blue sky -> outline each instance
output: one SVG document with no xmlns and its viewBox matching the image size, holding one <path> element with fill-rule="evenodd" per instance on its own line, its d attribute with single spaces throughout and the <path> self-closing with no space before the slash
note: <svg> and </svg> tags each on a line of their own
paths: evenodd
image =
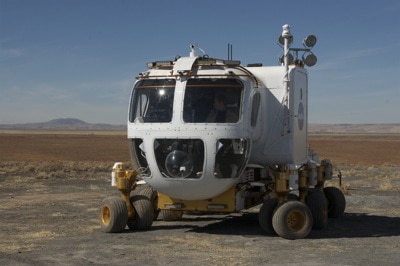
<svg viewBox="0 0 400 266">
<path fill-rule="evenodd" d="M 190 43 L 198 45 L 211 57 L 227 58 L 227 43 L 233 44 L 233 59 L 241 60 L 242 64 L 260 62 L 264 65 L 278 65 L 277 57 L 283 52 L 276 42 L 284 24 L 290 24 L 295 46 L 301 46 L 301 40 L 309 34 L 317 35 L 318 41 L 312 52 L 318 57 L 318 63 L 309 70 L 309 123 L 400 123 L 400 64 L 396 59 L 400 50 L 400 1 L 395 0 L 277 1 L 248 1 L 218 0 L 185 1 L 69 0 L 0 0 L 0 124 L 42 122 L 57 118 L 73 117 L 92 123 L 125 124 L 131 88 L 138 73 L 145 70 L 148 61 L 173 59 L 177 55 L 188 56 Z"/>
</svg>

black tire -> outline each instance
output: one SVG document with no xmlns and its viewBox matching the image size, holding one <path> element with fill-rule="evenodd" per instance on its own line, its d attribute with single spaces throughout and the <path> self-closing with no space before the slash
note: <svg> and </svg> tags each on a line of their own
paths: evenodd
<svg viewBox="0 0 400 266">
<path fill-rule="evenodd" d="M 154 212 L 154 219 L 155 221 L 158 217 L 160 211 L 158 208 L 158 193 L 155 189 L 150 186 L 146 184 L 145 184 L 135 187 L 137 188 L 130 193 L 130 197 L 132 197 L 140 195 L 144 196 L 149 199 L 150 202 L 152 203 Z"/>
<path fill-rule="evenodd" d="M 298 200 L 298 196 L 295 194 L 289 193 L 287 198 L 289 199 L 287 200 Z"/>
<path fill-rule="evenodd" d="M 327 200 L 328 206 L 328 217 L 333 218 L 339 218 L 343 216 L 346 206 L 346 200 L 342 191 L 339 189 L 335 187 L 328 187 L 324 188 L 324 193 Z"/>
<path fill-rule="evenodd" d="M 164 221 L 176 221 L 181 219 L 183 215 L 183 211 L 175 210 L 161 210 L 161 211 L 163 218 Z"/>
<path fill-rule="evenodd" d="M 306 203 L 310 210 L 313 218 L 313 229 L 323 229 L 327 227 L 328 219 L 328 210 L 327 201 L 323 192 L 317 189 L 313 188 L 312 188 L 308 190 L 308 194 L 307 198 Z"/>
<path fill-rule="evenodd" d="M 157 193 L 155 189 L 154 189 L 150 186 L 146 184 L 142 184 L 144 185 L 138 185 L 135 190 L 131 191 L 130 195 L 131 197 L 134 196 L 141 195 L 146 197 L 151 201 L 152 201 L 157 198 Z"/>
<path fill-rule="evenodd" d="M 311 212 L 307 205 L 299 201 L 286 201 L 277 208 L 272 218 L 272 224 L 275 231 L 278 235 L 284 238 L 289 239 L 299 239 L 304 238 L 308 235 L 311 230 L 313 222 Z"/>
<path fill-rule="evenodd" d="M 153 206 L 149 199 L 146 197 L 142 195 L 135 195 L 137 196 L 133 196 L 130 198 L 132 206 L 135 210 L 135 215 L 134 220 L 129 220 L 127 224 L 130 229 L 137 230 L 146 230 L 150 229 L 154 220 L 154 211 Z"/>
<path fill-rule="evenodd" d="M 104 232 L 111 233 L 115 233 L 120 232 L 124 230 L 127 224 L 128 218 L 128 212 L 126 204 L 120 197 L 115 196 L 109 197 L 104 199 L 101 204 L 100 215 L 100 219 L 101 227 Z"/>
<path fill-rule="evenodd" d="M 272 198 L 263 202 L 263 203 L 260 209 L 258 218 L 259 220 L 259 224 L 261 228 L 266 234 L 271 235 L 276 235 L 276 233 L 273 227 L 272 223 L 272 219 L 274 211 L 276 208 L 278 204 L 278 198 Z"/>
</svg>

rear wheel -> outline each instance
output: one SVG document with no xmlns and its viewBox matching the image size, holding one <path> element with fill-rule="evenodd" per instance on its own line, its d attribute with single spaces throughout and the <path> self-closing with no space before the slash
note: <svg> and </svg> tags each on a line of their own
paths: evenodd
<svg viewBox="0 0 400 266">
<path fill-rule="evenodd" d="M 263 203 L 260 209 L 259 214 L 259 224 L 262 229 L 266 234 L 271 235 L 276 235 L 276 233 L 274 230 L 272 223 L 272 219 L 274 211 L 278 204 L 278 200 L 277 198 L 273 198 L 265 201 Z"/>
<path fill-rule="evenodd" d="M 286 201 L 277 208 L 272 218 L 272 224 L 275 231 L 278 235 L 284 238 L 289 239 L 299 239 L 303 238 L 307 236 L 311 230 L 313 221 L 312 220 L 312 215 L 310 209 L 303 203 L 299 201 Z"/>
<path fill-rule="evenodd" d="M 327 187 L 325 188 L 324 189 L 324 193 L 326 197 L 328 204 L 328 217 L 334 218 L 338 218 L 342 216 L 344 213 L 346 205 L 346 201 L 343 192 L 339 189 L 335 187 Z"/>
<path fill-rule="evenodd" d="M 100 217 L 101 227 L 104 232 L 111 233 L 122 232 L 120 231 L 124 230 L 128 220 L 128 212 L 127 207 L 125 203 L 121 198 L 116 196 L 110 197 L 104 199 L 101 204 Z"/>
<path fill-rule="evenodd" d="M 324 193 L 317 189 L 313 188 L 308 190 L 308 194 L 307 198 L 306 203 L 310 210 L 313 218 L 313 228 L 316 229 L 322 229 L 327 227 L 328 217 L 328 211 L 327 202 Z"/>
</svg>

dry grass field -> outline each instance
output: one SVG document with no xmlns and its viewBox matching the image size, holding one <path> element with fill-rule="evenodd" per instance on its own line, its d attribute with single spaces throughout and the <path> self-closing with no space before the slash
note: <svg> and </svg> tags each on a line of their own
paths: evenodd
<svg viewBox="0 0 400 266">
<path fill-rule="evenodd" d="M 120 132 L 94 131 L 90 132 L 72 131 L 69 132 L 65 131 L 44 132 L 40 131 L 0 131 L 0 161 L 68 161 L 130 161 L 125 132 Z M 312 149 L 319 154 L 320 158 L 330 158 L 335 164 L 358 165 L 396 165 L 400 164 L 400 134 L 313 134 L 309 136 L 309 142 Z"/>
<path fill-rule="evenodd" d="M 400 165 L 400 134 L 311 134 L 309 137 L 309 142 L 312 148 L 318 153 L 320 158 L 330 158 L 334 163 L 339 164 L 372 166 L 383 165 Z"/>
<path fill-rule="evenodd" d="M 116 234 L 101 233 L 98 218 L 99 204 L 104 197 L 119 194 L 114 188 L 110 187 L 110 170 L 115 161 L 130 162 L 125 132 L 76 132 L 0 131 L 0 265 L 46 265 L 50 264 L 65 265 L 189 265 L 303 265 L 396 265 L 400 259 L 399 249 L 400 241 L 400 134 L 314 134 L 309 137 L 310 146 L 321 158 L 330 158 L 343 175 L 343 187 L 346 193 L 347 206 L 345 216 L 338 220 L 330 220 L 328 228 L 321 231 L 312 231 L 307 239 L 292 241 L 262 235 L 254 214 L 257 210 L 235 215 L 210 217 L 184 216 L 183 221 L 170 223 L 158 220 L 151 231 Z"/>
</svg>

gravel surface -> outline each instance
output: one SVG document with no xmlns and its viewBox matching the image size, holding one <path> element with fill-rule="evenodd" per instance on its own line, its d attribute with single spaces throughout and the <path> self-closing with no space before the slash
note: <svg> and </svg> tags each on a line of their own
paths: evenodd
<svg viewBox="0 0 400 266">
<path fill-rule="evenodd" d="M 182 221 L 172 222 L 164 222 L 160 216 L 149 231 L 126 231 L 116 234 L 103 233 L 100 229 L 99 218 L 99 206 L 104 197 L 120 194 L 117 190 L 110 186 L 109 173 L 100 170 L 96 173 L 89 174 L 84 171 L 70 175 L 53 174 L 45 175 L 32 169 L 31 173 L 20 173 L 14 170 L 9 172 L 4 164 L 0 169 L 0 265 L 397 265 L 400 260 L 400 198 L 399 187 L 392 187 L 386 190 L 380 190 L 375 186 L 359 186 L 359 184 L 371 184 L 361 180 L 369 178 L 367 169 L 354 171 L 358 176 L 345 176 L 344 183 L 347 188 L 347 207 L 343 218 L 329 220 L 328 228 L 319 231 L 313 230 L 306 239 L 290 240 L 264 235 L 258 224 L 257 207 L 242 213 L 225 215 L 184 215 Z M 389 172 L 394 172 L 395 185 L 400 178 L 398 168 L 394 166 Z M 370 170 L 381 171 L 388 170 L 376 167 Z M 350 169 L 344 173 L 352 173 Z"/>
</svg>

